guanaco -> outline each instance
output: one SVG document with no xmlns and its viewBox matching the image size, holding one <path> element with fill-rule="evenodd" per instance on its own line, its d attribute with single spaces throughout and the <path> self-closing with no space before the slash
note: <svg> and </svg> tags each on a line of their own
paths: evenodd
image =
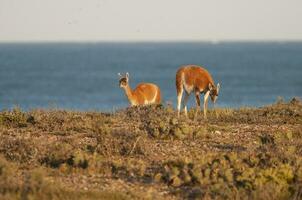
<svg viewBox="0 0 302 200">
<path fill-rule="evenodd" d="M 142 83 L 138 84 L 136 88 L 133 91 L 129 85 L 129 73 L 127 72 L 123 77 L 119 72 L 118 75 L 120 76 L 119 83 L 120 88 L 123 88 L 128 99 L 131 105 L 131 106 L 140 105 L 156 104 L 160 104 L 161 100 L 161 93 L 160 88 L 156 85 L 152 83 Z"/>
<path fill-rule="evenodd" d="M 185 116 L 187 117 L 187 102 L 190 94 L 194 91 L 196 102 L 196 108 L 195 117 L 200 109 L 200 94 L 204 93 L 204 101 L 203 105 L 204 115 L 205 120 L 207 118 L 206 114 L 207 110 L 208 99 L 209 95 L 215 105 L 219 92 L 220 86 L 219 82 L 216 87 L 214 82 L 209 72 L 205 69 L 199 66 L 195 65 L 187 65 L 179 68 L 176 74 L 176 80 L 177 100 L 177 104 L 178 116 L 180 115 L 181 103 L 184 90 L 185 94 L 183 102 Z"/>
</svg>

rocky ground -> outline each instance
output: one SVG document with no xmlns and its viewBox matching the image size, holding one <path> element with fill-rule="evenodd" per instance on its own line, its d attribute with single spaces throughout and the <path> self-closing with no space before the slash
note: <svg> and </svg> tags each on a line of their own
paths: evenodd
<svg viewBox="0 0 302 200">
<path fill-rule="evenodd" d="M 195 120 L 193 109 L 189 114 L 189 120 L 183 117 L 177 118 L 175 110 L 168 106 L 150 106 L 129 108 L 111 113 L 66 111 L 62 110 L 35 110 L 24 112 L 17 108 L 13 110 L 0 112 L 0 199 L 302 199 L 302 102 L 295 97 L 289 102 L 279 101 L 275 104 L 257 108 L 223 109 L 211 109 L 208 114 L 208 120 L 204 120 L 201 113 Z"/>
</svg>

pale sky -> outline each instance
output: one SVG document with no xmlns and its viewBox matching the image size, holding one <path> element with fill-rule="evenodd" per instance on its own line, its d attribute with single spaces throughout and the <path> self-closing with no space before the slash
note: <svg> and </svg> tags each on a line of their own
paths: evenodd
<svg viewBox="0 0 302 200">
<path fill-rule="evenodd" d="M 201 41 L 232 40 L 302 40 L 302 0 L 0 0 L 0 41 L 4 42 L 11 41 L 154 41 L 197 40 Z"/>
</svg>

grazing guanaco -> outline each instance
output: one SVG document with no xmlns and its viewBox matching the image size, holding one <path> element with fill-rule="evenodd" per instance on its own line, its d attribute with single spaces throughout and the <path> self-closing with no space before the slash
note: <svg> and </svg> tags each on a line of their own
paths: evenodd
<svg viewBox="0 0 302 200">
<path fill-rule="evenodd" d="M 119 72 L 118 74 L 120 77 L 119 82 L 119 86 L 125 90 L 125 93 L 131 105 L 132 106 L 139 105 L 156 104 L 160 104 L 161 100 L 161 93 L 160 88 L 156 85 L 152 83 L 142 83 L 138 84 L 136 88 L 132 90 L 129 85 L 129 73 L 127 72 L 123 77 Z"/>
<path fill-rule="evenodd" d="M 204 102 L 203 106 L 204 112 L 204 118 L 207 118 L 206 114 L 207 110 L 208 99 L 209 95 L 214 104 L 217 99 L 219 91 L 220 86 L 219 82 L 216 87 L 214 82 L 209 72 L 205 69 L 199 66 L 195 65 L 187 65 L 179 68 L 176 74 L 177 103 L 178 115 L 180 115 L 180 111 L 183 92 L 185 90 L 185 96 L 183 101 L 184 111 L 187 117 L 187 103 L 190 93 L 194 92 L 196 100 L 196 105 L 197 107 L 195 117 L 200 109 L 200 94 L 204 93 Z"/>
</svg>

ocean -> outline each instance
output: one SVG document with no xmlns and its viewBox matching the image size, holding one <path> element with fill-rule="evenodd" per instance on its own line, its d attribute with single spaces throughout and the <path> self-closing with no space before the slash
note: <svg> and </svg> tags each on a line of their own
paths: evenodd
<svg viewBox="0 0 302 200">
<path fill-rule="evenodd" d="M 218 43 L 202 42 L 152 42 L 148 43 L 106 42 L 98 42 L 94 43 L 0 43 L 0 109 L 10 109 L 17 106 L 25 110 L 40 108 L 54 108 L 87 111 L 95 110 L 108 112 L 127 107 L 129 104 L 123 90 L 119 88 L 117 73 L 130 73 L 130 84 L 133 89 L 139 82 L 152 82 L 160 85 L 164 104 L 168 102 L 176 106 L 175 74 L 180 65 L 193 64 L 204 66 L 211 74 L 215 82 L 221 85 L 220 95 L 217 101 L 217 107 L 237 107 L 247 106 L 258 107 L 276 102 L 277 98 L 281 97 L 287 100 L 293 97 L 302 97 L 302 42 L 222 42 Z M 189 106 L 195 106 L 194 96 L 190 96 Z"/>
</svg>

